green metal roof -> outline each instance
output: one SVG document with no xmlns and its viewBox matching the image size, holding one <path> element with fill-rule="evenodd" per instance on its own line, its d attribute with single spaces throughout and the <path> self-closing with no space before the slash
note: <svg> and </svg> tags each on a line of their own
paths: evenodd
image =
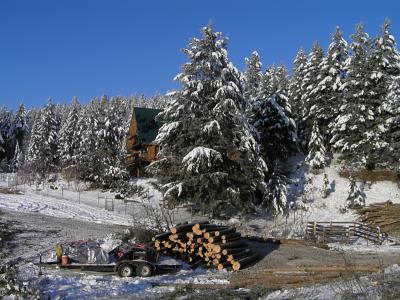
<svg viewBox="0 0 400 300">
<path fill-rule="evenodd" d="M 155 120 L 156 115 L 163 110 L 157 109 L 143 108 L 135 107 L 134 110 L 136 118 L 138 129 L 138 135 L 140 140 L 145 143 L 150 143 L 154 141 L 162 124 L 162 123 Z"/>
</svg>

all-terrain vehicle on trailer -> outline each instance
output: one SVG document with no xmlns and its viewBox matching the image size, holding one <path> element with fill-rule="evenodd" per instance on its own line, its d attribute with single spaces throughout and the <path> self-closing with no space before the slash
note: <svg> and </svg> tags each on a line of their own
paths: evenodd
<svg viewBox="0 0 400 300">
<path fill-rule="evenodd" d="M 149 245 L 137 243 L 126 243 L 117 246 L 113 245 L 106 245 L 100 241 L 82 240 L 56 245 L 56 254 L 57 262 L 39 263 L 42 265 L 57 265 L 62 269 L 70 269 L 101 272 L 114 272 L 123 277 L 130 277 L 134 276 L 147 277 L 152 276 L 158 270 L 177 270 L 182 266 L 174 260 L 170 259 L 164 259 L 158 255 L 156 251 Z"/>
</svg>

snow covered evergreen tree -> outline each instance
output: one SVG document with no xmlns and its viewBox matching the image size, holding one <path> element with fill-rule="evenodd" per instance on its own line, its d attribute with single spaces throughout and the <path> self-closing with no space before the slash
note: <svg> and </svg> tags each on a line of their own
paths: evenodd
<svg viewBox="0 0 400 300">
<path fill-rule="evenodd" d="M 5 153 L 5 147 L 4 149 L 5 144 L 4 140 L 2 136 L 2 134 L 0 131 L 0 161 L 2 160 L 3 156 Z"/>
<path fill-rule="evenodd" d="M 331 140 L 330 128 L 334 125 L 334 119 L 338 116 L 343 96 L 343 86 L 345 74 L 345 62 L 348 57 L 348 47 L 347 43 L 344 39 L 341 30 L 337 27 L 332 37 L 332 40 L 328 48 L 327 54 L 322 61 L 319 69 L 317 90 L 313 93 L 314 97 L 314 102 L 310 109 L 310 113 L 313 119 L 317 121 L 320 127 L 320 131 L 326 140 Z"/>
<path fill-rule="evenodd" d="M 386 104 L 392 101 L 391 96 L 393 93 L 390 89 L 396 89 L 394 82 L 400 78 L 400 55 L 396 48 L 396 44 L 394 36 L 390 33 L 390 24 L 388 20 L 385 20 L 379 35 L 374 39 L 371 51 L 370 66 L 372 70 L 371 77 L 371 85 L 369 89 L 369 104 L 373 113 L 373 119 L 371 125 L 364 134 L 365 140 L 369 139 L 369 147 L 364 150 L 367 158 L 367 164 L 373 166 L 385 167 L 390 166 L 389 162 L 392 155 L 390 148 L 391 137 L 388 133 L 389 129 L 389 125 L 393 114 L 383 109 L 391 104 Z"/>
<path fill-rule="evenodd" d="M 100 103 L 98 99 L 94 97 L 89 104 L 82 108 L 79 114 L 77 129 L 78 133 L 74 138 L 73 143 L 77 143 L 79 146 L 73 158 L 77 177 L 84 180 L 96 181 L 100 173 L 99 162 L 98 164 L 102 149 L 96 148 L 97 142 L 99 110 L 100 110 Z"/>
<path fill-rule="evenodd" d="M 287 203 L 287 179 L 284 175 L 276 173 L 273 173 L 270 177 L 270 178 L 267 184 L 268 190 L 267 198 L 266 201 L 273 204 L 273 206 L 278 208 L 279 209 L 275 212 L 283 212 L 283 209 L 286 207 Z"/>
<path fill-rule="evenodd" d="M 289 92 L 289 96 L 291 103 L 292 110 L 293 116 L 295 120 L 298 127 L 299 132 L 298 133 L 300 138 L 301 134 L 300 131 L 301 125 L 300 121 L 304 118 L 303 113 L 304 113 L 303 108 L 302 96 L 305 92 L 303 82 L 305 75 L 306 68 L 307 62 L 307 57 L 303 49 L 304 48 L 300 48 L 295 58 L 294 63 L 293 74 L 290 81 Z"/>
<path fill-rule="evenodd" d="M 308 147 L 309 151 L 309 152 L 305 159 L 309 164 L 312 169 L 320 169 L 326 166 L 328 161 L 327 153 L 324 144 L 323 138 L 320 132 L 319 127 L 317 121 L 314 121 L 314 123 L 311 136 Z"/>
<path fill-rule="evenodd" d="M 243 93 L 245 98 L 250 102 L 256 101 L 258 95 L 261 83 L 263 78 L 262 69 L 262 64 L 258 52 L 254 51 L 250 58 L 245 58 L 246 68 L 244 74 L 244 89 Z"/>
<path fill-rule="evenodd" d="M 255 102 L 253 109 L 254 113 L 252 117 L 254 121 L 253 125 L 258 130 L 260 137 L 260 141 L 262 148 L 262 153 L 266 161 L 271 175 L 278 160 L 285 161 L 289 155 L 297 151 L 297 141 L 296 128 L 294 120 L 287 116 L 284 109 L 279 105 L 274 96 L 267 99 L 261 99 Z"/>
<path fill-rule="evenodd" d="M 20 104 L 20 105 L 13 119 L 12 128 L 12 133 L 15 141 L 18 145 L 19 149 L 22 151 L 27 132 L 28 132 L 28 127 L 26 117 L 26 113 L 24 104 Z"/>
<path fill-rule="evenodd" d="M 59 137 L 59 153 L 61 166 L 66 167 L 73 165 L 73 159 L 79 146 L 80 137 L 76 135 L 78 134 L 78 125 L 80 110 L 81 108 L 78 99 L 74 97 L 71 104 L 68 115 L 61 127 Z"/>
<path fill-rule="evenodd" d="M 304 72 L 304 76 L 301 88 L 304 92 L 301 99 L 302 106 L 302 110 L 299 114 L 304 117 L 301 121 L 302 125 L 302 135 L 305 144 L 308 144 L 315 118 L 311 112 L 311 108 L 316 104 L 317 94 L 319 91 L 318 86 L 320 79 L 320 69 L 321 65 L 324 55 L 323 51 L 318 42 L 315 42 L 308 56 L 308 60 Z"/>
<path fill-rule="evenodd" d="M 128 131 L 126 120 L 129 117 L 126 115 L 127 109 L 122 99 L 117 98 L 113 98 L 108 105 L 105 116 L 104 129 L 98 133 L 98 147 L 103 150 L 99 163 L 103 172 L 99 175 L 104 186 L 110 187 L 120 180 L 126 178 L 127 174 L 124 162 L 126 156 L 125 147 L 126 134 Z"/>
<path fill-rule="evenodd" d="M 38 173 L 40 168 L 40 159 L 41 145 L 40 143 L 42 142 L 40 133 L 39 129 L 42 110 L 38 111 L 34 119 L 32 127 L 30 134 L 29 145 L 27 153 L 25 160 L 25 162 L 27 169 L 33 173 Z"/>
<path fill-rule="evenodd" d="M 59 122 L 55 113 L 55 107 L 50 98 L 48 103 L 42 110 L 39 117 L 35 122 L 31 138 L 27 161 L 31 166 L 31 170 L 44 175 L 48 172 L 54 171 L 58 165 L 58 138 Z"/>
<path fill-rule="evenodd" d="M 0 151 L 0 161 L 4 159 L 5 165 L 7 165 L 12 158 L 13 152 L 13 147 L 12 124 L 12 113 L 6 108 L 1 106 L 0 111 L 0 135 L 1 137 L 0 146 L 3 150 L 4 151 Z"/>
<path fill-rule="evenodd" d="M 165 190 L 164 197 L 170 201 L 189 202 L 195 203 L 199 209 L 217 214 L 229 213 L 230 209 L 245 211 L 254 209 L 254 204 L 262 203 L 267 192 L 263 177 L 268 168 L 259 156 L 258 145 L 251 134 L 250 126 L 244 116 L 244 110 L 247 104 L 243 95 L 239 72 L 228 59 L 225 40 L 220 33 L 214 31 L 209 25 L 202 30 L 203 35 L 201 39 L 194 38 L 189 44 L 189 48 L 184 50 L 190 60 L 182 66 L 183 72 L 175 77 L 184 87 L 175 93 L 174 99 L 159 116 L 165 123 L 159 131 L 156 141 L 161 145 L 160 159 L 149 166 L 148 170 L 159 178 L 164 185 Z M 264 202 L 266 206 L 272 210 L 279 210 L 273 204 Z"/>
<path fill-rule="evenodd" d="M 398 78 L 393 80 L 392 84 L 389 89 L 388 99 L 382 105 L 382 110 L 387 115 L 386 119 L 387 133 L 385 139 L 388 145 L 385 149 L 384 153 L 382 156 L 388 166 L 389 167 L 399 173 L 400 173 L 400 78 Z"/>
<path fill-rule="evenodd" d="M 16 143 L 16 147 L 14 152 L 14 156 L 10 164 L 10 168 L 12 172 L 16 172 L 20 169 L 23 164 L 23 159 L 22 152 L 19 145 L 19 144 L 18 140 Z"/>
<path fill-rule="evenodd" d="M 358 187 L 356 182 L 353 177 L 350 177 L 350 185 L 349 194 L 346 200 L 346 206 L 349 208 L 359 208 L 365 206 L 365 200 L 363 194 Z"/>
<path fill-rule="evenodd" d="M 253 125 L 259 133 L 259 137 L 262 148 L 262 153 L 269 169 L 269 175 L 274 172 L 275 166 L 278 161 L 285 161 L 289 155 L 298 151 L 298 141 L 295 122 L 292 118 L 290 104 L 288 100 L 288 81 L 286 69 L 282 66 L 278 68 L 270 67 L 265 74 L 264 80 L 259 93 L 259 100 L 255 101 L 253 105 L 253 113 L 251 117 Z"/>
<path fill-rule="evenodd" d="M 328 176 L 325 172 L 323 180 L 322 194 L 322 198 L 327 198 L 331 192 L 329 178 L 328 180 Z"/>
<path fill-rule="evenodd" d="M 374 110 L 369 101 L 370 77 L 371 72 L 369 59 L 370 47 L 370 40 L 368 34 L 365 32 L 362 24 L 358 24 L 356 28 L 356 33 L 352 35 L 352 42 L 351 46 L 352 54 L 346 62 L 346 67 L 347 73 L 343 87 L 344 91 L 344 101 L 340 108 L 340 112 L 335 121 L 332 131 L 331 145 L 341 153 L 342 158 L 356 163 L 359 162 L 366 164 L 367 158 L 365 154 L 371 146 L 369 138 L 366 134 L 371 127 L 374 120 Z"/>
</svg>

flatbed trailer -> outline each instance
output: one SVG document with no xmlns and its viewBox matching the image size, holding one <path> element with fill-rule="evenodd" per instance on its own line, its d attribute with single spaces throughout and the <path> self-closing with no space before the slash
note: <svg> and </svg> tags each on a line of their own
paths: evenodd
<svg viewBox="0 0 400 300">
<path fill-rule="evenodd" d="M 135 275 L 142 277 L 148 277 L 154 275 L 158 271 L 175 271 L 180 269 L 182 265 L 176 264 L 166 264 L 150 262 L 145 260 L 138 259 L 136 260 L 121 260 L 114 264 L 82 264 L 76 263 L 62 264 L 55 262 L 40 262 L 36 265 L 47 267 L 54 266 L 61 269 L 74 270 L 97 272 L 113 273 L 117 273 L 121 277 L 131 277 Z"/>
</svg>

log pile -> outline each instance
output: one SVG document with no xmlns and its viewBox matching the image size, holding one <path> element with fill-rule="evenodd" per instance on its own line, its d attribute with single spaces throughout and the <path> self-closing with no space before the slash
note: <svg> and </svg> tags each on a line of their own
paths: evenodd
<svg viewBox="0 0 400 300">
<path fill-rule="evenodd" d="M 235 228 L 221 225 L 211 224 L 207 222 L 198 223 L 182 224 L 172 228 L 170 231 L 159 234 L 153 238 L 155 250 L 161 254 L 173 256 L 184 259 L 188 263 L 194 267 L 201 266 L 213 267 L 219 270 L 225 269 L 240 270 L 257 260 L 257 255 L 252 252 L 244 240 Z"/>
<path fill-rule="evenodd" d="M 359 220 L 374 226 L 379 226 L 382 232 L 391 233 L 400 233 L 400 204 L 395 204 L 390 201 L 385 202 L 372 204 L 366 207 L 357 210 L 358 214 L 360 215 Z"/>
</svg>

